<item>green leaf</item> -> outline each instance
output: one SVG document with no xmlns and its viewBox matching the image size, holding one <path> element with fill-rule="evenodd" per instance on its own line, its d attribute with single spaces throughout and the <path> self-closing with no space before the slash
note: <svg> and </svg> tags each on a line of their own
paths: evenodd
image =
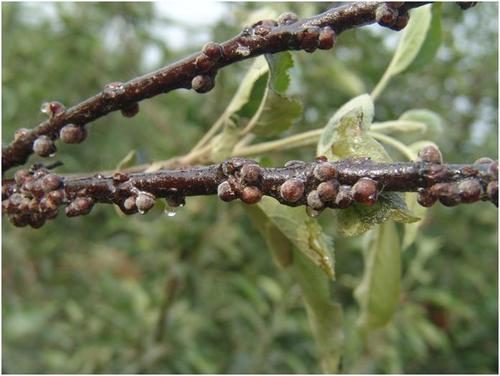
<svg viewBox="0 0 500 376">
<path fill-rule="evenodd" d="M 416 57 L 406 70 L 406 72 L 419 70 L 433 60 L 442 41 L 441 18 L 442 3 L 433 3 L 431 9 L 431 23 L 425 37 L 425 39 Z"/>
<path fill-rule="evenodd" d="M 212 143 L 211 156 L 212 160 L 216 162 L 222 161 L 230 157 L 235 146 L 241 138 L 238 130 L 235 123 L 232 119 L 228 119 L 226 122 L 223 132 L 222 132 L 214 137 L 211 142 Z"/>
<path fill-rule="evenodd" d="M 297 119 L 302 115 L 303 109 L 301 104 L 299 101 L 282 96 L 268 88 L 266 92 L 260 108 L 252 121 L 253 123 L 252 132 L 259 135 L 273 135 L 281 133 L 291 127 L 295 121 Z"/>
<path fill-rule="evenodd" d="M 288 72 L 293 66 L 292 55 L 288 52 L 284 52 L 277 54 L 267 54 L 265 57 L 268 63 L 269 71 L 267 85 L 258 108 L 249 122 L 246 129 L 247 132 L 252 132 L 258 135 L 273 135 L 281 133 L 293 125 L 294 122 L 301 116 L 303 111 L 301 103 L 284 95 L 289 86 L 290 80 Z M 245 115 L 240 112 L 239 115 Z"/>
<path fill-rule="evenodd" d="M 406 121 L 414 121 L 426 124 L 427 126 L 427 131 L 423 134 L 427 137 L 431 139 L 437 139 L 442 133 L 444 128 L 443 123 L 441 116 L 434 112 L 426 109 L 413 109 L 408 111 L 407 111 L 400 116 L 399 120 Z"/>
<path fill-rule="evenodd" d="M 399 302 L 401 271 L 401 253 L 400 244 L 397 233 L 395 223 L 391 221 L 387 221 L 373 231 L 369 247 L 365 248 L 364 253 L 365 265 L 363 279 L 355 291 L 354 295 L 360 306 L 361 311 L 358 321 L 358 326 L 363 333 L 367 333 L 383 326 L 389 322 L 393 316 Z"/>
<path fill-rule="evenodd" d="M 355 111 L 350 117 L 358 118 L 353 121 L 357 121 L 357 125 L 360 129 L 359 134 L 363 130 L 368 130 L 373 120 L 374 114 L 374 105 L 371 97 L 367 93 L 354 98 L 346 103 L 336 111 L 325 127 L 318 144 L 317 151 L 317 155 L 326 155 L 331 154 L 332 145 L 339 137 L 338 133 L 341 120 L 348 114 Z"/>
<path fill-rule="evenodd" d="M 248 210 L 257 225 L 262 232 L 264 236 L 268 236 L 270 231 L 279 231 L 294 246 L 315 264 L 321 268 L 329 278 L 334 278 L 334 269 L 333 246 L 332 239 L 325 235 L 321 227 L 315 219 L 308 217 L 303 207 L 296 207 L 294 208 L 282 205 L 275 200 L 269 197 L 263 197 L 262 201 L 258 205 L 252 206 L 248 206 Z M 275 235 L 275 237 L 267 241 L 269 245 L 273 246 L 277 244 L 276 239 L 281 237 Z M 275 252 L 275 257 L 281 258 L 284 249 L 280 249 Z M 274 227 L 264 227 L 270 225 L 264 225 L 270 221 Z M 256 213 L 259 209 L 261 213 Z"/>
<path fill-rule="evenodd" d="M 441 42 L 441 26 L 440 22 L 441 14 L 441 4 L 434 4 L 432 8 L 429 6 L 424 6 L 411 11 L 410 19 L 404 31 L 391 61 L 385 71 L 382 77 L 373 90 L 371 95 L 375 100 L 386 87 L 390 79 L 397 74 L 419 69 L 433 59 Z"/>
<path fill-rule="evenodd" d="M 270 73 L 270 77 L 268 86 L 274 91 L 279 94 L 284 95 L 289 86 L 290 82 L 290 77 L 288 72 L 294 65 L 293 59 L 291 53 L 286 53 L 268 54 L 264 55 L 269 66 Z"/>
<path fill-rule="evenodd" d="M 412 10 L 409 22 L 404 31 L 388 69 L 391 76 L 404 72 L 418 56 L 425 44 L 430 27 L 431 29 L 432 14 L 430 6 L 424 6 L 413 10 Z"/>
<path fill-rule="evenodd" d="M 239 87 L 225 111 L 225 117 L 228 118 L 233 114 L 238 113 L 242 116 L 246 116 L 249 117 L 257 109 L 265 89 L 268 73 L 268 65 L 264 57 L 257 57 L 244 77 Z"/>
<path fill-rule="evenodd" d="M 293 269 L 294 275 L 300 286 L 304 298 L 309 321 L 318 347 L 322 368 L 325 373 L 337 373 L 339 367 L 343 344 L 344 337 L 342 329 L 342 310 L 340 305 L 332 302 L 330 288 L 330 281 L 324 274 L 320 273 L 312 262 L 302 253 L 296 250 L 294 254 L 294 261 Z"/>
<path fill-rule="evenodd" d="M 217 162 L 230 156 L 236 144 L 240 141 L 242 133 L 246 134 L 252 132 L 259 135 L 271 135 L 279 133 L 289 128 L 297 118 L 301 116 L 303 111 L 301 103 L 282 95 L 288 88 L 290 81 L 288 71 L 293 65 L 292 55 L 287 52 L 257 58 L 247 73 L 221 118 L 223 131 L 212 139 L 212 159 Z"/>
<path fill-rule="evenodd" d="M 415 132 L 420 135 L 425 133 L 428 127 L 426 123 L 418 121 L 407 120 L 403 120 L 399 119 L 401 120 L 388 121 L 377 123 L 372 123 L 371 128 L 371 132 L 388 133 L 402 133 Z"/>
<path fill-rule="evenodd" d="M 330 75 L 330 79 L 334 85 L 338 90 L 351 97 L 360 95 L 366 92 L 367 88 L 361 78 L 353 72 L 340 60 L 333 58 L 328 66 L 328 72 Z"/>
</svg>

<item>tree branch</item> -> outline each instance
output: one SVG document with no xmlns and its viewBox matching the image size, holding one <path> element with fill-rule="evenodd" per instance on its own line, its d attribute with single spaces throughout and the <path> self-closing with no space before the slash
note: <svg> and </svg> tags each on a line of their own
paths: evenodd
<svg viewBox="0 0 500 376">
<path fill-rule="evenodd" d="M 374 204 L 382 192 L 406 192 L 417 191 L 419 204 L 430 207 L 438 200 L 446 206 L 489 200 L 498 206 L 498 161 L 482 158 L 471 165 L 441 164 L 439 151 L 430 145 L 419 152 L 419 160 L 415 162 L 377 163 L 368 158 L 348 159 L 336 162 L 327 162 L 323 156 L 311 163 L 292 161 L 279 168 L 263 168 L 254 161 L 241 158 L 234 158 L 215 165 L 172 170 L 164 170 L 148 173 L 116 173 L 110 176 L 97 175 L 83 178 L 67 178 L 51 173 L 45 168 L 36 166 L 30 170 L 18 170 L 14 179 L 4 180 L 2 186 L 2 210 L 16 226 L 30 225 L 36 228 L 57 215 L 59 206 L 66 205 L 65 212 L 68 217 L 88 214 L 96 203 L 117 204 L 125 214 L 145 213 L 152 208 L 157 198 L 165 198 L 171 207 L 184 205 L 185 197 L 217 194 L 224 202 L 239 199 L 248 204 L 258 203 L 263 195 L 273 197 L 283 205 L 294 206 L 305 205 L 318 212 L 326 208 L 345 208 L 354 202 L 370 205 Z"/>
<path fill-rule="evenodd" d="M 244 29 L 241 33 L 229 40 L 220 44 L 213 42 L 207 43 L 201 51 L 156 71 L 123 83 L 112 83 L 105 86 L 102 92 L 66 110 L 59 102 L 50 102 L 43 105 L 41 110 L 48 114 L 49 118 L 31 130 L 23 128 L 17 131 L 13 142 L 2 149 L 2 168 L 4 172 L 14 166 L 24 164 L 34 151 L 43 158 L 56 152 L 54 141 L 59 137 L 66 143 L 78 143 L 84 140 L 86 135 L 85 125 L 113 111 L 121 110 L 122 114 L 128 117 L 133 116 L 139 111 L 138 102 L 148 98 L 180 88 L 191 89 L 201 93 L 207 92 L 213 88 L 215 76 L 220 69 L 231 64 L 267 53 L 275 53 L 288 50 L 304 50 L 311 53 L 318 49 L 331 49 L 335 43 L 336 36 L 345 30 L 377 22 L 381 25 L 396 30 L 402 30 L 408 21 L 408 10 L 429 3 L 427 2 L 396 2 L 392 3 L 370 2 L 360 2 L 331 9 L 321 14 L 300 21 L 294 13 L 285 13 L 276 20 L 264 20 Z"/>
</svg>

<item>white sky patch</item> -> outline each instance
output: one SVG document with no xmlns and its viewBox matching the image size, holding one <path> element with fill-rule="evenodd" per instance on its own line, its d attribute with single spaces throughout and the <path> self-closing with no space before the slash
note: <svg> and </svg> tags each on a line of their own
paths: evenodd
<svg viewBox="0 0 500 376">
<path fill-rule="evenodd" d="M 167 18 L 173 21 L 171 26 L 167 26 L 163 23 L 160 25 L 151 24 L 151 32 L 160 39 L 165 41 L 169 48 L 173 50 L 180 50 L 189 46 L 200 47 L 205 43 L 209 41 L 209 34 L 203 29 L 207 30 L 225 16 L 228 8 L 226 4 L 221 2 L 207 1 L 170 1 L 166 2 L 157 2 L 153 3 L 156 14 L 162 18 Z M 147 46 L 144 52 L 143 63 L 144 69 L 152 69 L 158 67 L 161 63 L 161 51 L 155 46 Z M 187 30 L 181 25 L 188 25 L 199 30 L 195 32 Z"/>
<path fill-rule="evenodd" d="M 181 24 L 193 26 L 203 29 L 209 28 L 221 19 L 222 19 L 227 8 L 225 3 L 208 1 L 204 2 L 168 1 L 170 2 L 159 2 L 153 3 L 157 13 L 160 17 L 166 17 Z M 201 39 L 205 39 L 204 42 L 208 41 L 208 35 L 202 32 L 194 35 L 180 26 L 173 26 L 160 29 L 162 30 L 153 29 L 157 33 L 168 42 L 170 47 L 174 49 L 179 49 L 185 46 Z"/>
</svg>

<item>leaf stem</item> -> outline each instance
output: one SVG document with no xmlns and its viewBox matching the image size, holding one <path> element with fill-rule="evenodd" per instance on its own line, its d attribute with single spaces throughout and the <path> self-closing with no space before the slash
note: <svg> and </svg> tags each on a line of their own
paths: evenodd
<svg viewBox="0 0 500 376">
<path fill-rule="evenodd" d="M 392 137 L 377 132 L 369 131 L 367 133 L 374 138 L 394 147 L 404 155 L 410 160 L 415 160 L 416 158 L 416 153 L 413 151 L 406 145 Z"/>
</svg>

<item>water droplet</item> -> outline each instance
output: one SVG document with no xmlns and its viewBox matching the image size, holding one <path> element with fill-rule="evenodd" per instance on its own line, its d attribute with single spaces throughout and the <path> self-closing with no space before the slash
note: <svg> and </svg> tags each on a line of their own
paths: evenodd
<svg viewBox="0 0 500 376">
<path fill-rule="evenodd" d="M 50 154 L 49 153 L 49 157 L 53 157 L 57 154 L 55 152 Z"/>
<path fill-rule="evenodd" d="M 174 217 L 177 213 L 176 208 L 171 208 L 173 207 L 166 206 L 164 210 L 164 214 L 169 217 Z"/>
<path fill-rule="evenodd" d="M 138 212 L 142 215 L 143 215 L 147 212 L 144 210 L 138 210 Z"/>
</svg>

